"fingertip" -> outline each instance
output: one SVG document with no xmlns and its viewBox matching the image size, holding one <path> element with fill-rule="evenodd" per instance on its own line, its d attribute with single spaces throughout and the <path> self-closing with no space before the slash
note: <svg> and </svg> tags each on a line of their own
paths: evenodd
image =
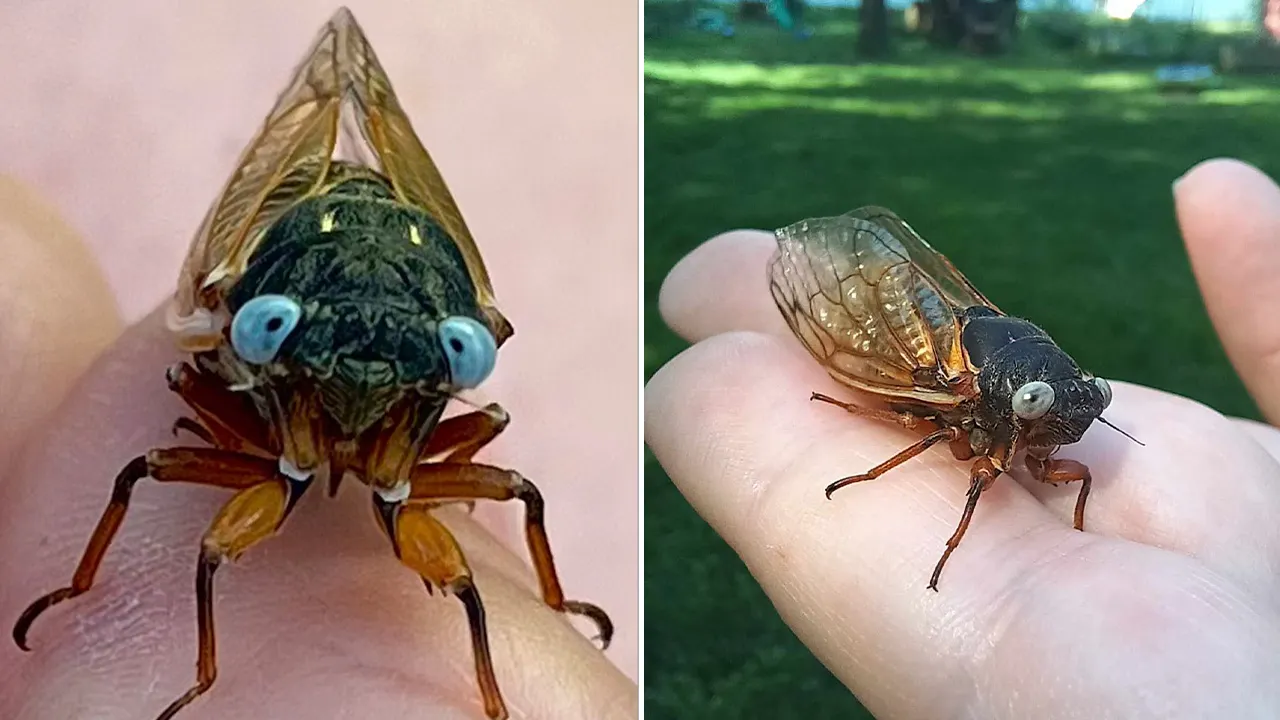
<svg viewBox="0 0 1280 720">
<path fill-rule="evenodd" d="M 777 247 L 772 234 L 758 230 L 733 230 L 716 236 L 700 245 L 676 264 L 663 282 L 659 295 L 658 309 L 665 322 L 684 339 L 694 342 L 731 330 L 756 330 L 774 332 L 783 326 L 769 298 L 766 276 L 767 261 Z"/>
<path fill-rule="evenodd" d="M 1176 214 L 1191 252 L 1231 250 L 1243 241 L 1247 244 L 1260 239 L 1268 239 L 1252 231 L 1260 221 L 1268 221 L 1279 213 L 1280 190 L 1271 178 L 1254 166 L 1233 158 L 1214 158 L 1197 164 L 1173 183 Z"/>
</svg>

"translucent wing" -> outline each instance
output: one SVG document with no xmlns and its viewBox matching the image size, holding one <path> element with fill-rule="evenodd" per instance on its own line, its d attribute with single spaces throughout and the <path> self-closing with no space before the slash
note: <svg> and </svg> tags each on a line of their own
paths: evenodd
<svg viewBox="0 0 1280 720">
<path fill-rule="evenodd" d="M 865 391 L 908 397 L 933 404 L 954 405 L 960 400 L 946 389 L 946 382 L 966 371 L 960 341 L 960 314 L 965 308 L 980 305 L 995 309 L 946 258 L 929 246 L 913 229 L 889 210 L 869 206 L 838 217 L 809 219 L 776 231 L 778 250 L 769 264 L 770 284 L 774 300 L 793 332 L 837 381 Z"/>
<path fill-rule="evenodd" d="M 387 176 L 401 200 L 424 209 L 444 227 L 463 256 L 477 292 L 478 304 L 488 317 L 500 344 L 512 334 L 512 327 L 497 309 L 490 279 L 476 244 L 436 165 L 417 136 L 372 48 L 350 14 L 342 9 L 331 24 L 337 26 L 338 64 L 357 107 L 356 117 L 364 137 L 380 160 L 383 173 Z"/>
<path fill-rule="evenodd" d="M 356 149 L 366 163 L 388 176 L 400 200 L 428 211 L 448 232 L 461 252 L 477 290 L 477 298 L 500 343 L 512 334 L 511 326 L 496 308 L 491 283 L 474 241 L 436 167 L 417 138 L 360 26 L 344 7 L 324 26 L 262 127 L 246 149 L 225 188 L 207 214 L 188 253 L 169 320 L 185 350 L 209 349 L 220 343 L 222 319 L 218 314 L 224 289 L 240 277 L 267 229 L 298 201 L 315 192 L 329 176 L 340 132 L 345 143 L 360 135 L 373 154 Z"/>
</svg>

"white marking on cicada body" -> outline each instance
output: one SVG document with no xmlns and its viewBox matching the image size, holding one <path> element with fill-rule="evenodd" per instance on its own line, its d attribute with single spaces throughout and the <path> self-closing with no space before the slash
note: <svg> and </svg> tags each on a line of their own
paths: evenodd
<svg viewBox="0 0 1280 720">
<path fill-rule="evenodd" d="M 383 501 L 391 504 L 400 503 L 406 500 L 410 496 L 411 488 L 409 481 L 402 481 L 389 488 L 375 486 L 374 490 Z"/>
<path fill-rule="evenodd" d="M 296 467 L 293 463 L 283 456 L 280 456 L 278 462 L 280 473 L 297 482 L 303 483 L 308 482 L 314 477 L 314 471 L 310 470 L 303 470 Z"/>
<path fill-rule="evenodd" d="M 187 315 L 179 313 L 176 301 L 167 307 L 165 320 L 167 328 L 177 336 L 179 345 L 185 347 L 189 345 L 199 349 L 212 349 L 220 338 L 226 323 L 226 318 L 205 308 L 197 308 Z"/>
</svg>

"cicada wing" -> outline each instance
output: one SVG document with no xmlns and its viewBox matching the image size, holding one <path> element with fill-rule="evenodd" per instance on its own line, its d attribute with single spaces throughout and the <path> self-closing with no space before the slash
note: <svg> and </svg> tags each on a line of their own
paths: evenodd
<svg viewBox="0 0 1280 720">
<path fill-rule="evenodd" d="M 947 290 L 926 271 L 939 256 L 923 243 L 905 242 L 879 222 L 852 214 L 803 221 L 777 231 L 778 250 L 769 264 L 770 282 L 774 300 L 794 334 L 837 381 L 863 391 L 906 397 L 937 405 L 954 405 L 960 400 L 946 388 L 946 382 L 965 371 L 960 341 L 960 295 Z"/>
<path fill-rule="evenodd" d="M 491 281 L 477 246 L 437 166 L 418 137 L 398 100 L 391 83 L 366 37 L 348 12 L 345 23 L 338 28 L 339 68 L 356 104 L 356 118 L 365 139 L 380 161 L 381 169 L 402 201 L 422 208 L 441 224 L 462 254 L 476 290 L 478 303 L 487 318 L 499 344 L 506 340 L 514 330 L 497 307 Z"/>
<path fill-rule="evenodd" d="M 361 27 L 344 7 L 324 26 L 260 130 L 244 152 L 230 180 L 205 217 L 188 253 L 169 320 L 185 350 L 207 350 L 219 344 L 222 319 L 216 315 L 224 289 L 242 275 L 266 230 L 295 203 L 315 192 L 328 177 L 339 137 L 359 162 L 387 175 L 401 201 L 420 207 L 441 223 L 462 254 L 477 293 L 477 299 L 499 344 L 512 335 L 512 326 L 496 308 L 491 283 L 476 245 L 435 165 L 413 131 Z"/>
<path fill-rule="evenodd" d="M 939 290 L 953 306 L 960 308 L 984 306 L 1000 312 L 944 255 L 933 248 L 907 223 L 889 209 L 875 206 L 867 206 L 845 214 L 849 217 L 862 219 L 880 226 L 891 233 L 910 258 L 937 286 Z"/>
<path fill-rule="evenodd" d="M 266 230 L 296 202 L 310 194 L 323 182 L 331 165 L 344 93 L 339 39 L 353 19 L 343 10 L 320 31 L 304 61 L 300 64 L 262 126 L 243 153 L 232 176 L 204 218 L 185 260 L 170 320 L 187 349 L 207 349 L 220 339 L 217 312 L 224 288 L 239 278 Z"/>
</svg>

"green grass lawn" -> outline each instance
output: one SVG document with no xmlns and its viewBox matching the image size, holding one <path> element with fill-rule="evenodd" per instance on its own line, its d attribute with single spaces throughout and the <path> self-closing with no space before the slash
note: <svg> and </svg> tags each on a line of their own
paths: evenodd
<svg viewBox="0 0 1280 720">
<path fill-rule="evenodd" d="M 1217 155 L 1239 156 L 1274 174 L 1280 171 L 1280 83 L 1234 79 L 1197 100 L 1166 99 L 1154 90 L 1150 67 L 1111 69 L 1039 52 L 991 62 L 912 49 L 886 64 L 857 64 L 852 56 L 854 24 L 850 15 L 823 14 L 816 39 L 803 43 L 766 28 L 744 28 L 734 40 L 676 30 L 647 40 L 645 70 L 646 374 L 651 374 L 684 347 L 656 315 L 657 291 L 672 264 L 717 231 L 738 227 L 773 228 L 808 216 L 837 214 L 863 204 L 885 204 L 905 217 L 1006 311 L 1037 320 L 1079 362 L 1102 376 L 1137 382 L 1185 395 L 1232 414 L 1256 416 L 1256 411 L 1226 360 L 1199 298 L 1172 214 L 1170 183 L 1196 162 Z M 813 718 L 869 716 L 789 632 L 732 551 L 698 518 L 650 456 L 646 468 L 646 716 L 653 718 Z"/>
</svg>

